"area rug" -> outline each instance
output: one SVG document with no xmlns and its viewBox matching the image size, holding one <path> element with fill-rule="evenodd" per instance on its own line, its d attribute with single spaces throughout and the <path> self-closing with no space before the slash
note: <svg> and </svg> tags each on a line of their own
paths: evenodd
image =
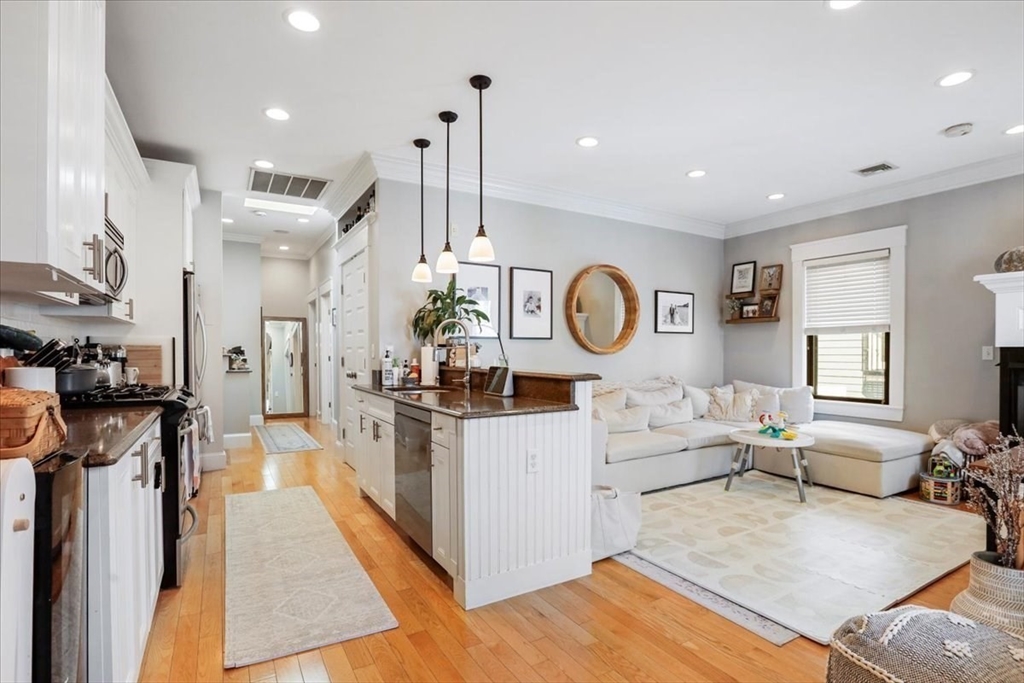
<svg viewBox="0 0 1024 683">
<path fill-rule="evenodd" d="M 797 638 L 798 634 L 766 618 L 655 565 L 628 551 L 612 558 L 660 584 L 776 645 L 781 646 Z"/>
<path fill-rule="evenodd" d="M 316 441 L 304 430 L 299 425 L 292 423 L 281 423 L 277 424 L 256 426 L 255 428 L 257 435 L 267 454 L 277 454 L 316 450 L 322 450 L 323 446 Z"/>
<path fill-rule="evenodd" d="M 899 498 L 877 499 L 821 487 L 808 487 L 808 503 L 799 504 L 794 481 L 754 470 L 734 481 L 731 493 L 725 491 L 723 479 L 643 495 L 643 522 L 634 554 L 656 565 L 819 643 L 827 644 L 833 631 L 852 615 L 886 609 L 966 563 L 973 552 L 985 546 L 983 519 L 973 514 Z"/>
<path fill-rule="evenodd" d="M 264 661 L 395 628 L 398 623 L 348 545 L 312 487 L 303 487 L 230 495 L 225 498 L 225 610 L 224 667 L 231 668 Z"/>
</svg>

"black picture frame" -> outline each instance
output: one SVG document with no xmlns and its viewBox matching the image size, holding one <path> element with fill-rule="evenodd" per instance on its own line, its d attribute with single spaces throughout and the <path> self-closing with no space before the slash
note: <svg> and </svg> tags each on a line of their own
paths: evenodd
<svg viewBox="0 0 1024 683">
<path fill-rule="evenodd" d="M 509 267 L 510 288 L 509 315 L 510 329 L 509 338 L 528 340 L 553 340 L 553 271 L 542 269 L 523 267 Z M 540 311 L 539 315 L 525 313 L 525 295 L 532 292 L 540 292 Z M 547 317 L 542 314 L 544 306 L 548 309 Z"/>
<path fill-rule="evenodd" d="M 734 296 L 741 296 L 745 295 L 750 296 L 754 294 L 757 283 L 756 277 L 757 273 L 756 261 L 750 261 L 733 264 L 731 273 L 730 288 L 730 294 Z M 746 280 L 742 271 L 748 267 L 750 268 L 749 281 L 749 289 L 743 286 Z M 738 284 L 737 279 L 738 273 L 741 278 Z"/>
<path fill-rule="evenodd" d="M 456 287 L 465 290 L 466 297 L 479 301 L 479 294 L 475 295 L 471 294 L 470 290 L 480 286 L 495 287 L 493 295 L 488 291 L 488 306 L 482 308 L 489 318 L 489 325 L 470 324 L 473 332 L 470 336 L 471 339 L 495 339 L 500 336 L 501 302 L 501 265 L 478 263 L 469 263 L 459 261 L 459 272 L 455 274 L 456 282 Z"/>
<path fill-rule="evenodd" d="M 655 290 L 654 327 L 654 332 L 661 334 L 694 334 L 694 317 L 695 311 L 694 294 L 689 292 L 681 292 L 666 290 Z M 686 309 L 687 316 L 683 320 L 673 307 L 682 307 Z"/>
</svg>

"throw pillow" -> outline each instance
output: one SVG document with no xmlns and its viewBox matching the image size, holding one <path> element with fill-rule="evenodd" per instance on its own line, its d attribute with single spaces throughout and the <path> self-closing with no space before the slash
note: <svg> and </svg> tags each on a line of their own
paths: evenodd
<svg viewBox="0 0 1024 683">
<path fill-rule="evenodd" d="M 755 420 L 759 418 L 762 413 L 771 413 L 776 414 L 781 411 L 780 397 L 778 393 L 759 393 L 759 397 L 754 407 L 753 415 Z"/>
<path fill-rule="evenodd" d="M 601 411 L 602 418 L 607 424 L 609 434 L 642 431 L 647 430 L 649 425 L 651 409 L 648 405 L 612 411 Z"/>
<path fill-rule="evenodd" d="M 592 405 L 596 409 L 615 411 L 620 410 L 626 407 L 626 399 L 627 395 L 625 389 L 619 389 L 593 397 Z"/>
<path fill-rule="evenodd" d="M 666 404 L 648 406 L 651 410 L 649 424 L 651 428 L 657 428 L 679 423 L 691 422 L 693 419 L 693 410 L 691 398 L 685 398 Z"/>
<path fill-rule="evenodd" d="M 787 413 L 788 417 L 788 422 L 793 424 L 808 423 L 813 421 L 814 407 L 813 389 L 809 386 L 789 388 L 781 388 L 747 382 L 740 380 L 733 380 L 737 391 L 756 389 L 761 395 L 774 394 L 778 395 L 780 402 L 779 409 Z"/>
<path fill-rule="evenodd" d="M 687 385 L 685 385 L 685 396 L 691 398 L 695 420 L 706 416 L 709 407 L 710 401 L 710 389 L 703 388 Z M 719 388 L 730 392 L 734 390 L 731 384 Z"/>
<path fill-rule="evenodd" d="M 664 405 L 683 399 L 683 386 L 669 386 L 655 390 L 646 390 L 626 389 L 626 406 Z"/>
<path fill-rule="evenodd" d="M 748 422 L 754 420 L 754 406 L 759 396 L 759 392 L 752 390 L 735 393 L 730 388 L 720 388 L 716 387 L 711 389 L 710 394 L 711 398 L 707 414 L 708 418 L 721 421 Z"/>
</svg>

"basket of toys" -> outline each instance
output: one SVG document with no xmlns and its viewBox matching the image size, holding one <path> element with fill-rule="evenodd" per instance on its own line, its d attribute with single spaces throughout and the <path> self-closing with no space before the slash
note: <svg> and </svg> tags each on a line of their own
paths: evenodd
<svg viewBox="0 0 1024 683">
<path fill-rule="evenodd" d="M 960 468 L 946 456 L 942 454 L 930 456 L 927 469 L 920 476 L 919 491 L 921 499 L 932 503 L 953 506 L 957 505 L 961 502 L 962 477 Z"/>
</svg>

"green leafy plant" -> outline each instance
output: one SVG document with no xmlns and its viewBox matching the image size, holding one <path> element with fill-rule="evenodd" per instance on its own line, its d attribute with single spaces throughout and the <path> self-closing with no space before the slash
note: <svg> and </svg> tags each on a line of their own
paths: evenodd
<svg viewBox="0 0 1024 683">
<path fill-rule="evenodd" d="M 464 290 L 456 287 L 456 281 L 451 277 L 445 290 L 432 289 L 427 292 L 427 302 L 414 313 L 412 324 L 414 336 L 423 344 L 432 339 L 437 329 L 443 321 L 450 319 L 465 320 L 474 324 L 489 322 L 489 315 L 476 308 L 480 303 L 466 296 Z M 461 328 L 452 322 L 444 327 L 442 335 L 456 335 L 461 333 Z"/>
</svg>

